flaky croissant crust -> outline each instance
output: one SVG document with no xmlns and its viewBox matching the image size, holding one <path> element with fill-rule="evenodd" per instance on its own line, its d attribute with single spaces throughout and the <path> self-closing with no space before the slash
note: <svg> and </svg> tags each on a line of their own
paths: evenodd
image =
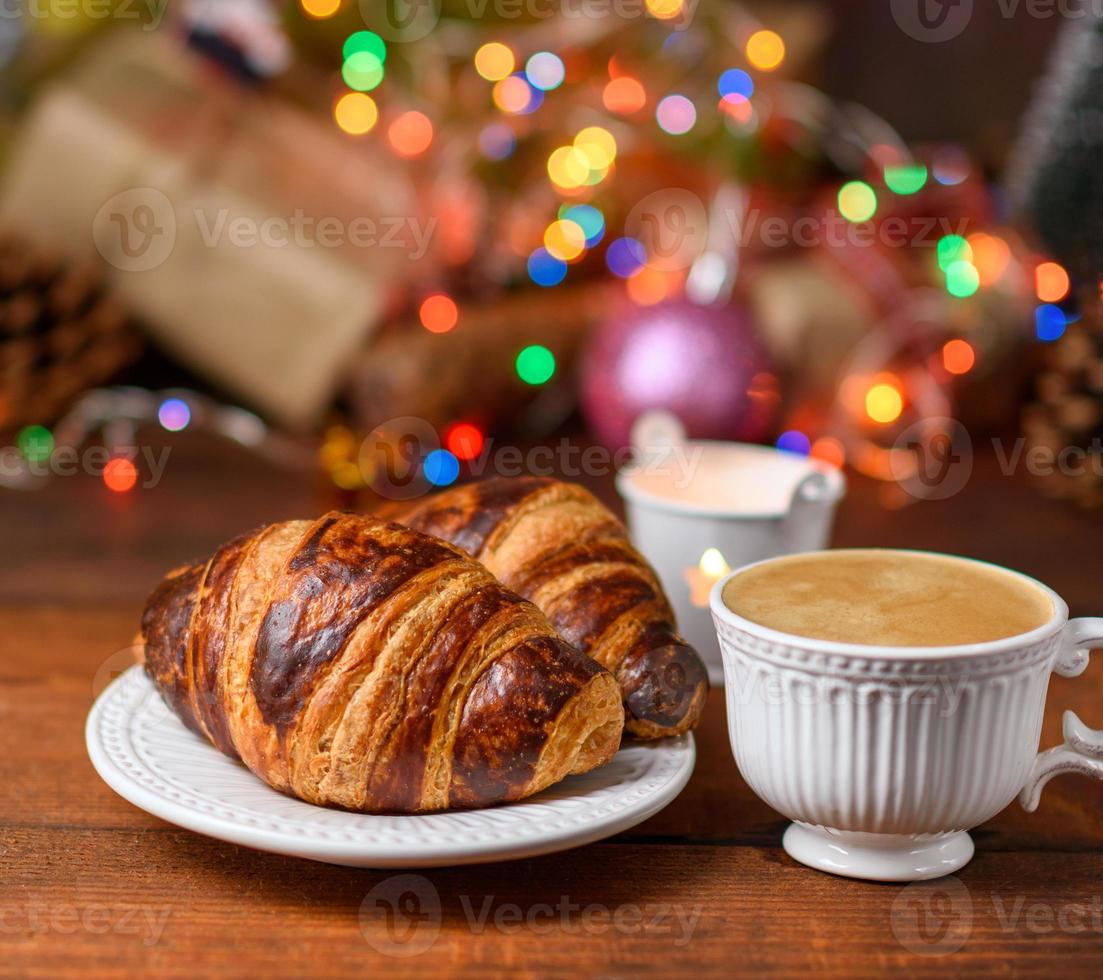
<svg viewBox="0 0 1103 980">
<path fill-rule="evenodd" d="M 390 513 L 397 521 L 450 542 L 481 561 L 504 585 L 538 605 L 564 639 L 615 674 L 622 690 L 628 732 L 640 738 L 651 739 L 680 734 L 697 726 L 707 698 L 708 674 L 699 656 L 676 631 L 673 612 L 655 573 L 630 543 L 624 524 L 584 487 L 547 477 L 498 478 L 467 484 Z"/>
<path fill-rule="evenodd" d="M 143 618 L 145 668 L 169 704 L 185 723 L 274 787 L 313 803 L 369 812 L 418 812 L 489 805 L 528 796 L 572 773 L 587 771 L 609 760 L 618 748 L 623 721 L 618 688 L 612 676 L 562 642 L 537 608 L 501 585 L 484 567 L 452 546 L 394 523 L 333 512 L 315 521 L 289 521 L 242 535 L 220 548 L 208 561 L 173 572 L 150 597 Z"/>
</svg>

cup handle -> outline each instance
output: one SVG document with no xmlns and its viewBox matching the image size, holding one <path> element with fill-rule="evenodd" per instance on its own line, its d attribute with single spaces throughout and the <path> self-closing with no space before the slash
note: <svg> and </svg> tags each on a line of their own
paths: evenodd
<svg viewBox="0 0 1103 980">
<path fill-rule="evenodd" d="M 1064 744 L 1040 753 L 1018 798 L 1025 811 L 1033 812 L 1037 809 L 1042 791 L 1047 782 L 1055 775 L 1073 772 L 1103 780 L 1103 731 L 1090 730 L 1072 711 L 1066 711 L 1063 720 Z M 1069 622 L 1062 638 L 1064 647 L 1053 669 L 1062 676 L 1077 677 L 1087 669 L 1091 648 L 1103 647 L 1103 619 L 1076 619 Z"/>
</svg>

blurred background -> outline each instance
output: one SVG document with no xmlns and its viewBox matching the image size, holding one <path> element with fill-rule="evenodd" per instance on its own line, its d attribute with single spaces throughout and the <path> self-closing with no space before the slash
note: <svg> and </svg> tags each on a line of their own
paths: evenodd
<svg viewBox="0 0 1103 980">
<path fill-rule="evenodd" d="M 655 432 L 763 443 L 841 465 L 865 487 L 869 507 L 891 513 L 918 503 L 899 475 L 922 465 L 939 434 L 948 454 L 992 437 L 1053 453 L 1071 445 L 1099 460 L 1103 366 L 1094 244 L 1094 147 L 1103 124 L 1091 106 L 1099 20 L 1086 8 L 869 0 L 742 3 L 698 0 L 0 0 L 0 509 L 12 514 L 10 539 L 33 554 L 33 526 L 66 500 L 71 523 L 106 521 L 118 535 L 138 537 L 167 513 L 215 512 L 228 494 L 247 501 L 257 520 L 415 495 L 501 469 L 503 447 L 571 447 L 590 456 L 552 456 L 551 471 L 606 487 L 635 442 Z M 1103 477 L 1089 468 L 1037 478 L 1037 490 L 1082 507 L 1103 501 Z M 12 501 L 58 482 L 80 486 L 22 503 Z"/>
</svg>

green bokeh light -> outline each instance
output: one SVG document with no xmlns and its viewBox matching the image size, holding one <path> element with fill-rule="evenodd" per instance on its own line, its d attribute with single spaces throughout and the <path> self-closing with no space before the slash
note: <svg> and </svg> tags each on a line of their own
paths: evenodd
<svg viewBox="0 0 1103 980">
<path fill-rule="evenodd" d="M 964 238 L 958 235 L 948 235 L 939 240 L 937 246 L 938 264 L 943 271 L 948 271 L 949 267 L 960 260 L 971 263 L 973 256 L 972 248 Z"/>
<path fill-rule="evenodd" d="M 978 270 L 970 261 L 962 259 L 951 263 L 946 269 L 947 290 L 952 295 L 959 298 L 967 298 L 975 294 L 979 290 L 980 282 Z"/>
<path fill-rule="evenodd" d="M 32 425 L 21 430 L 17 438 L 17 444 L 21 453 L 27 461 L 34 463 L 45 462 L 52 456 L 55 446 L 55 440 L 49 429 L 40 425 Z"/>
<path fill-rule="evenodd" d="M 554 376 L 556 369 L 556 362 L 553 353 L 547 348 L 540 345 L 535 345 L 524 348 L 518 355 L 516 361 L 516 371 L 521 380 L 530 385 L 542 385 L 548 381 Z"/>
<path fill-rule="evenodd" d="M 904 196 L 916 193 L 924 187 L 927 181 L 928 173 L 927 167 L 920 163 L 915 163 L 897 166 L 886 166 L 884 172 L 885 184 L 896 194 Z"/>
<path fill-rule="evenodd" d="M 342 76 L 346 84 L 352 89 L 363 92 L 374 90 L 382 82 L 384 75 L 383 62 L 373 53 L 362 50 L 351 54 L 344 63 L 342 70 Z"/>
<path fill-rule="evenodd" d="M 343 49 L 343 56 L 345 60 L 357 53 L 371 53 L 382 65 L 386 61 L 387 51 L 385 42 L 378 34 L 365 30 L 353 33 L 346 39 Z"/>
</svg>

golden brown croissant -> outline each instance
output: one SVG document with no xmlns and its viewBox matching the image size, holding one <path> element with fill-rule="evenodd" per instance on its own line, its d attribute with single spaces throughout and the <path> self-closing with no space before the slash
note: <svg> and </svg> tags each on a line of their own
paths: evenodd
<svg viewBox="0 0 1103 980">
<path fill-rule="evenodd" d="M 149 598 L 142 621 L 146 670 L 179 718 L 274 787 L 313 803 L 369 812 L 413 812 L 481 806 L 527 797 L 567 776 L 605 764 L 617 750 L 624 722 L 615 678 L 559 639 L 538 608 L 501 586 L 484 567 L 447 543 L 377 519 L 332 513 L 313 522 L 292 520 L 240 536 L 219 549 L 210 560 L 172 573 Z"/>
<path fill-rule="evenodd" d="M 588 491 L 577 485 L 546 478 L 524 477 L 515 479 L 498 478 L 461 486 L 394 513 L 396 519 L 411 527 L 453 543 L 481 561 L 504 584 L 540 607 L 563 638 L 615 674 L 620 684 L 626 712 L 626 730 L 637 737 L 650 739 L 678 734 L 696 727 L 708 692 L 707 672 L 699 656 L 676 632 L 672 610 L 655 573 L 630 544 L 623 524 Z"/>
</svg>

